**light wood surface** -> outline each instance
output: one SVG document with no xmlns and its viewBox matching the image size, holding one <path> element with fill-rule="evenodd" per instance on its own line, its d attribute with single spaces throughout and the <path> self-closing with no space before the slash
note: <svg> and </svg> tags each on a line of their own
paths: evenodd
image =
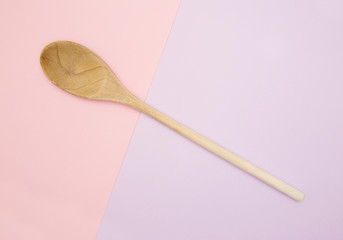
<svg viewBox="0 0 343 240">
<path fill-rule="evenodd" d="M 295 200 L 300 201 L 304 200 L 304 193 L 275 177 L 210 140 L 169 117 L 148 105 L 129 92 L 122 84 L 106 63 L 99 57 L 91 51 L 83 46 L 73 42 L 65 41 L 58 41 L 48 45 L 43 49 L 40 60 L 42 68 L 47 77 L 56 85 L 69 93 L 82 97 L 92 99 L 118 102 L 134 108 L 148 115 L 164 124 L 187 138 L 253 176 Z"/>
</svg>

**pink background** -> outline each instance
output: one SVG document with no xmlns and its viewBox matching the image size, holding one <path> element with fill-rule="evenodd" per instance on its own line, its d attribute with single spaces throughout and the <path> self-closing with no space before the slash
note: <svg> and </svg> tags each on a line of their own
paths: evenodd
<svg viewBox="0 0 343 240">
<path fill-rule="evenodd" d="M 305 192 L 306 196 L 302 203 L 296 202 L 235 168 L 146 116 L 141 115 L 132 139 L 98 235 L 98 240 L 116 239 L 211 240 L 256 240 L 265 239 L 338 240 L 343 239 L 343 153 L 342 149 L 343 137 L 343 20 L 343 1 L 261 1 L 210 1 L 184 0 L 181 4 L 163 55 L 147 99 L 148 103 Z"/>
<path fill-rule="evenodd" d="M 40 53 L 44 46 L 54 40 L 71 40 L 85 45 L 104 58 L 113 68 L 124 84 L 140 97 L 144 98 L 147 92 L 169 33 L 180 0 L 128 0 L 105 0 L 91 1 L 69 0 L 52 1 L 34 0 L 30 1 L 14 0 L 2 2 L 1 6 L 0 25 L 1 36 L 0 43 L 1 88 L 0 103 L 1 114 L 0 125 L 0 239 L 6 240 L 87 239 L 95 239 L 102 217 L 139 114 L 132 110 L 122 106 L 103 102 L 94 102 L 75 97 L 62 91 L 49 82 L 41 70 L 39 62 Z"/>
</svg>

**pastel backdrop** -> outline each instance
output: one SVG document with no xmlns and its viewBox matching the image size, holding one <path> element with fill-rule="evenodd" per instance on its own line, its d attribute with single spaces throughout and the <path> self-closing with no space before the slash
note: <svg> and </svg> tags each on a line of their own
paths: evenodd
<svg viewBox="0 0 343 240">
<path fill-rule="evenodd" d="M 96 235 L 98 239 L 215 239 L 342 239 L 343 207 L 341 145 L 343 139 L 342 116 L 342 73 L 343 45 L 341 1 L 211 1 L 183 0 L 157 71 L 154 75 L 178 6 L 179 1 L 29 1 L 17 1 L 6 2 L 1 18 L 1 77 L 2 81 L 0 139 L 0 213 L 0 239 L 94 239 Z M 143 115 L 133 133 L 139 113 L 119 105 L 89 101 L 68 95 L 49 83 L 41 71 L 38 59 L 42 46 L 60 38 L 79 42 L 94 50 L 109 63 L 126 86 L 141 98 L 145 97 L 152 79 L 154 78 L 147 102 L 247 159 L 303 190 L 307 196 L 303 203 L 297 203 L 252 178 Z M 114 184 L 124 158 L 118 181 Z"/>
</svg>

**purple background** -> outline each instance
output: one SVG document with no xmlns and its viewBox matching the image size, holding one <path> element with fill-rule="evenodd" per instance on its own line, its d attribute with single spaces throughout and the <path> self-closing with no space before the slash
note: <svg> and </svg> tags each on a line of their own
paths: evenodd
<svg viewBox="0 0 343 240">
<path fill-rule="evenodd" d="M 343 6 L 342 1 L 210 1 L 183 0 L 147 100 L 148 103 L 248 160 L 304 191 L 306 195 L 304 202 L 300 203 L 294 201 L 199 147 L 146 116 L 141 115 L 98 234 L 98 240 L 112 239 L 129 240 L 133 239 L 148 240 L 157 239 L 172 240 L 281 239 L 343 239 L 343 158 L 342 148 L 343 136 L 343 95 Z"/>
</svg>

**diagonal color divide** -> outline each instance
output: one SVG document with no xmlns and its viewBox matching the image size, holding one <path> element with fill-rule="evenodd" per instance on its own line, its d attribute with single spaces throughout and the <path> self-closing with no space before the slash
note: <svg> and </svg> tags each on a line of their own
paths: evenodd
<svg viewBox="0 0 343 240">
<path fill-rule="evenodd" d="M 342 62 L 343 56 L 343 26 L 342 1 L 322 1 L 310 2 L 301 0 L 296 2 L 267 0 L 261 1 L 206 1 L 188 0 L 182 2 L 146 102 L 175 118 L 262 168 L 267 169 L 284 180 L 306 192 L 307 198 L 300 204 L 268 187 L 145 116 L 141 116 L 132 139 L 98 235 L 97 240 L 120 239 L 206 240 L 307 239 L 315 240 L 328 239 L 343 239 L 342 217 L 343 187 L 343 154 L 341 147 L 343 140 L 343 80 Z"/>
</svg>

